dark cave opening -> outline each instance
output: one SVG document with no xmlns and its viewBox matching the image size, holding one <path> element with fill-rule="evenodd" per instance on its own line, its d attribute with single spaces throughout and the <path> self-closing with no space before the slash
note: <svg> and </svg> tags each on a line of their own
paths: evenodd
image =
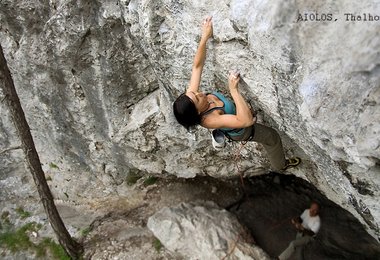
<svg viewBox="0 0 380 260">
<path fill-rule="evenodd" d="M 320 216 L 321 220 L 321 228 L 313 241 L 294 253 L 291 259 L 297 259 L 301 257 L 312 260 L 327 259 L 380 259 L 380 244 L 367 232 L 362 224 L 349 212 L 328 199 L 311 184 L 304 180 L 295 176 L 275 173 L 244 179 L 242 198 L 238 201 L 227 206 L 228 210 L 236 215 L 242 224 L 249 229 L 257 244 L 271 256 L 278 256 L 296 236 L 296 231 L 291 222 L 291 218 L 299 216 L 309 206 L 311 201 L 317 201 L 321 206 Z"/>
</svg>

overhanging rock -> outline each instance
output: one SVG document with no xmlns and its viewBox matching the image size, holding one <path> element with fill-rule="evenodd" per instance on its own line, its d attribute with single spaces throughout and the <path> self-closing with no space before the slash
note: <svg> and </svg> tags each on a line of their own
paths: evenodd
<svg viewBox="0 0 380 260">
<path fill-rule="evenodd" d="M 171 251 L 178 253 L 187 259 L 207 259 L 214 260 L 226 258 L 227 259 L 252 259 L 261 260 L 270 259 L 266 253 L 260 248 L 254 245 L 254 241 L 248 234 L 246 230 L 238 221 L 235 216 L 225 210 L 220 208 L 213 202 L 199 202 L 183 203 L 171 208 L 166 207 L 162 209 L 149 218 L 147 226 L 161 242 L 165 247 Z"/>
</svg>

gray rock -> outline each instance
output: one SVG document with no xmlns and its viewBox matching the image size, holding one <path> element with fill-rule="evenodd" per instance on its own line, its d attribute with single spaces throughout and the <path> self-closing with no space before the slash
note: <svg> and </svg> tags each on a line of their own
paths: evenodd
<svg viewBox="0 0 380 260">
<path fill-rule="evenodd" d="M 346 21 L 345 13 L 356 9 L 359 15 L 370 10 L 375 15 L 380 13 L 380 7 L 375 0 L 369 1 L 364 6 L 354 1 L 338 1 L 322 3 L 308 0 L 277 1 L 229 0 L 199 3 L 195 1 L 151 1 L 145 0 L 111 1 L 19 1 L 3 0 L 0 4 L 0 42 L 3 47 L 45 171 L 51 178 L 50 184 L 57 199 L 79 202 L 91 198 L 101 198 L 129 193 L 124 184 L 127 175 L 135 174 L 163 176 L 173 175 L 189 178 L 199 175 L 208 175 L 218 178 L 239 174 L 231 160 L 231 154 L 238 145 L 231 145 L 221 153 L 212 150 L 209 131 L 200 128 L 194 135 L 189 134 L 176 123 L 171 110 L 171 102 L 186 88 L 190 76 L 191 64 L 199 39 L 199 25 L 204 17 L 212 14 L 214 23 L 214 40 L 209 43 L 207 61 L 201 86 L 206 91 L 216 88 L 226 92 L 227 72 L 231 69 L 239 69 L 243 79 L 241 90 L 259 112 L 262 122 L 279 130 L 284 140 L 287 156 L 302 155 L 305 163 L 292 173 L 312 183 L 329 198 L 355 215 L 373 236 L 379 235 L 380 211 L 378 204 L 380 193 L 380 160 L 379 53 L 378 22 Z M 22 153 L 16 149 L 0 155 L 1 206 L 7 206 L 11 198 L 15 200 L 36 195 L 32 181 L 14 176 L 26 176 Z M 267 172 L 269 165 L 261 145 L 247 144 L 242 151 L 241 171 L 246 175 L 255 175 Z M 0 102 L 0 152 L 20 144 L 3 102 Z M 316 12 L 332 13 L 333 21 L 297 21 L 298 14 Z M 16 186 L 22 187 L 20 194 L 13 193 Z"/>
<path fill-rule="evenodd" d="M 261 249 L 253 244 L 253 240 L 244 228 L 232 214 L 225 210 L 220 208 L 214 202 L 197 202 L 193 203 L 182 203 L 177 206 L 171 208 L 167 207 L 163 208 L 148 219 L 147 226 L 166 248 L 173 252 L 178 253 L 187 259 L 270 259 L 266 253 Z"/>
</svg>

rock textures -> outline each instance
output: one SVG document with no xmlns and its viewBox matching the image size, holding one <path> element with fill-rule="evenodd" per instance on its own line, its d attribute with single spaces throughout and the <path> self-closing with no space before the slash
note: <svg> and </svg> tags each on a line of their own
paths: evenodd
<svg viewBox="0 0 380 260">
<path fill-rule="evenodd" d="M 365 4 L 343 1 L 329 1 L 322 3 L 306 0 L 279 1 L 229 0 L 201 3 L 194 1 L 149 1 L 145 0 L 77 1 L 43 0 L 27 1 L 2 0 L 0 4 L 0 42 L 3 47 L 45 170 L 56 198 L 80 205 L 90 198 L 103 199 L 117 195 L 127 195 L 129 191 L 125 186 L 128 177 L 135 174 L 192 178 L 197 175 L 208 175 L 219 179 L 239 174 L 231 160 L 237 143 L 221 152 L 213 152 L 208 131 L 200 128 L 195 134 L 189 134 L 176 123 L 171 111 L 171 102 L 186 88 L 190 75 L 192 59 L 199 39 L 199 26 L 204 17 L 212 14 L 214 23 L 214 40 L 209 43 L 207 61 L 202 80 L 202 90 L 218 89 L 226 92 L 227 73 L 231 69 L 239 69 L 242 75 L 241 90 L 259 112 L 260 121 L 279 130 L 284 140 L 287 155 L 302 155 L 305 164 L 291 172 L 312 183 L 330 199 L 351 212 L 375 236 L 379 236 L 380 211 L 378 204 L 380 189 L 379 165 L 380 95 L 378 22 L 346 21 L 344 13 L 351 12 L 380 14 L 380 5 L 374 0 Z M 10 150 L 0 155 L 1 185 L 2 204 L 9 205 L 21 198 L 36 195 L 24 168 L 22 154 L 17 150 Z M 241 151 L 240 169 L 246 176 L 266 173 L 269 165 L 261 145 L 248 144 Z M 19 145 L 6 108 L 0 102 L 0 152 Z M 311 13 L 316 11 L 334 14 L 332 22 L 317 21 L 297 22 L 298 12 Z M 14 187 L 22 187 L 20 192 L 15 192 Z"/>
<path fill-rule="evenodd" d="M 214 202 L 196 202 L 192 203 L 182 203 L 176 206 L 169 208 L 167 207 L 162 209 L 149 218 L 147 226 L 164 245 L 170 251 L 178 253 L 187 259 L 270 259 L 266 253 L 260 248 L 254 245 L 254 241 L 247 231 L 232 214 L 225 210 L 220 208 Z"/>
</svg>

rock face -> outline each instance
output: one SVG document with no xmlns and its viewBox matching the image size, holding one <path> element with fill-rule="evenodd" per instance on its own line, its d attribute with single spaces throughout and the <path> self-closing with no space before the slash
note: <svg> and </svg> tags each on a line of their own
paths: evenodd
<svg viewBox="0 0 380 260">
<path fill-rule="evenodd" d="M 92 198 L 125 193 L 124 184 L 127 177 L 134 174 L 163 176 L 173 175 L 189 178 L 199 175 L 225 177 L 238 174 L 231 160 L 234 144 L 221 152 L 212 151 L 208 130 L 200 129 L 194 134 L 189 134 L 176 123 L 171 111 L 172 101 L 186 88 L 190 75 L 192 61 L 199 39 L 199 25 L 204 17 L 212 14 L 214 23 L 214 40 L 209 42 L 207 60 L 202 82 L 203 91 L 215 89 L 226 92 L 227 72 L 231 69 L 239 69 L 243 78 L 241 90 L 259 112 L 260 121 L 279 130 L 284 140 L 287 155 L 301 155 L 305 163 L 292 173 L 312 183 L 329 198 L 355 215 L 367 228 L 372 235 L 379 235 L 380 211 L 378 204 L 380 189 L 379 165 L 380 151 L 380 79 L 378 21 L 363 21 L 363 14 L 380 15 L 380 5 L 374 0 L 363 5 L 352 1 L 328 1 L 324 4 L 308 0 L 276 1 L 237 0 L 200 3 L 196 1 L 149 1 L 145 0 L 75 1 L 19 1 L 3 0 L 0 4 L 0 42 L 3 47 L 45 170 L 56 198 L 81 204 Z M 0 102 L 0 155 L 2 204 L 35 194 L 23 164 L 22 153 L 18 150 L 3 151 L 20 145 L 6 109 Z M 247 175 L 261 174 L 267 171 L 269 164 L 260 145 L 248 144 L 241 151 L 240 170 Z M 316 21 L 317 17 L 331 17 L 331 21 Z M 362 21 L 351 21 L 354 15 L 361 15 Z"/>
<path fill-rule="evenodd" d="M 149 218 L 147 226 L 162 243 L 165 247 L 174 252 L 178 253 L 186 259 L 266 259 L 270 259 L 266 253 L 258 247 L 251 245 L 253 241 L 249 235 L 247 238 L 247 232 L 233 215 L 227 211 L 219 208 L 214 202 L 198 202 L 196 203 L 181 203 L 180 205 L 170 208 L 164 208 Z"/>
</svg>

